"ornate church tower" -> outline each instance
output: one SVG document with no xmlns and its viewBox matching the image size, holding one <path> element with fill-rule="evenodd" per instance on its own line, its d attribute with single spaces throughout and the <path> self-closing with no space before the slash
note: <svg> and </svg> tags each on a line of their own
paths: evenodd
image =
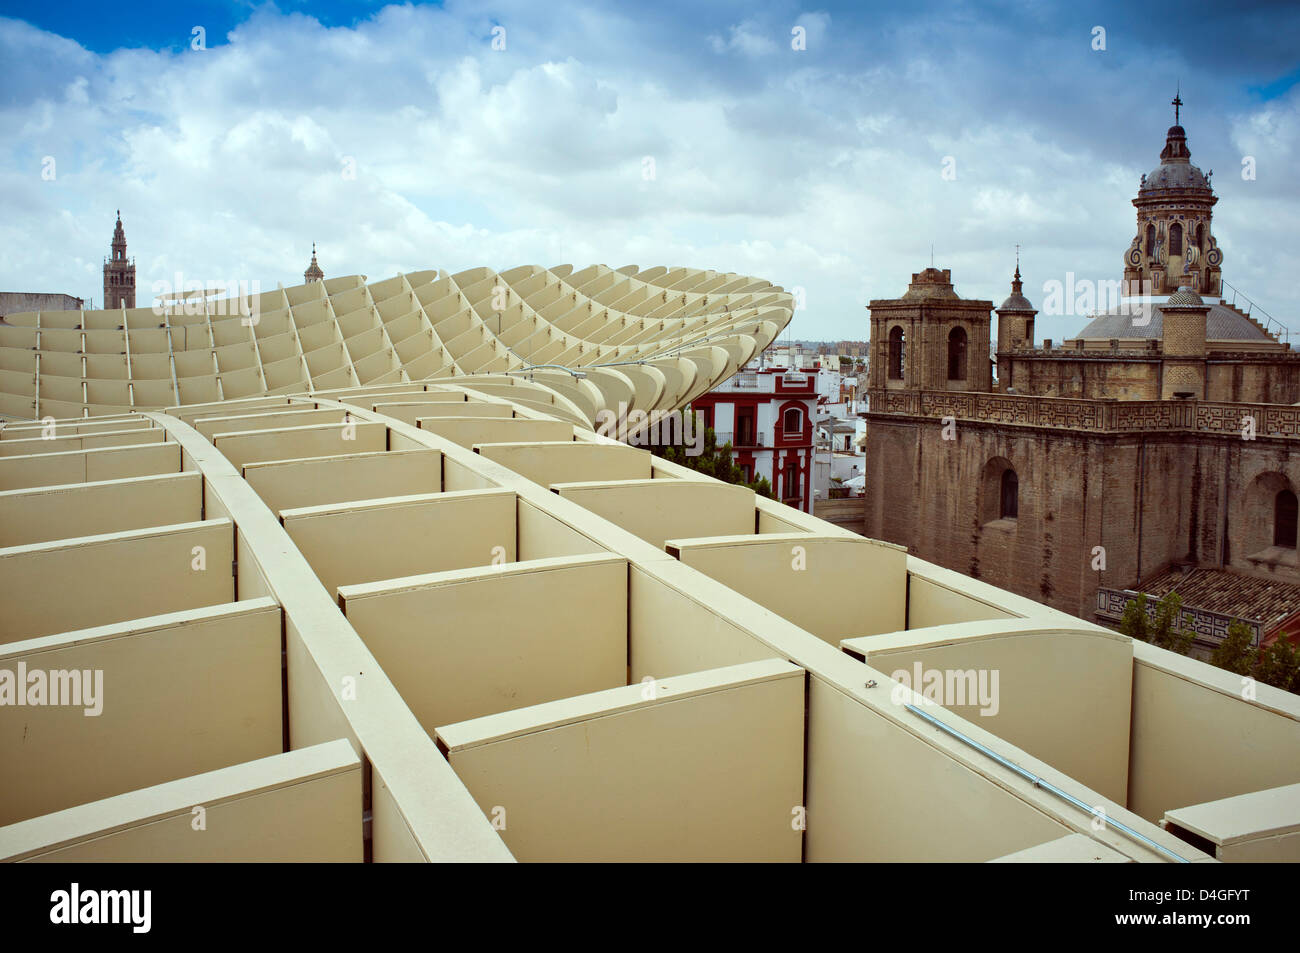
<svg viewBox="0 0 1300 953">
<path fill-rule="evenodd" d="M 1221 273 L 1222 254 L 1211 232 L 1212 209 L 1218 200 L 1211 190 L 1210 176 L 1191 164 L 1184 128 L 1178 124 L 1181 99 L 1177 94 L 1172 103 L 1175 107 L 1175 125 L 1168 129 L 1166 144 L 1160 155 L 1161 164 L 1142 178 L 1134 205 L 1137 209 L 1137 234 L 1125 255 L 1124 284 L 1126 294 L 1168 295 L 1185 286 L 1201 294 L 1222 296 Z"/>
<path fill-rule="evenodd" d="M 998 317 L 997 348 L 997 363 L 999 374 L 999 390 L 1014 386 L 1014 361 L 1010 353 L 1016 349 L 1032 347 L 1034 342 L 1034 322 L 1037 312 L 1033 305 L 1024 295 L 1017 252 L 1016 268 L 1011 285 L 1011 293 L 996 310 Z"/>
<path fill-rule="evenodd" d="M 111 244 L 111 259 L 105 261 L 103 272 L 103 309 L 132 308 L 136 307 L 136 268 L 133 258 L 129 262 L 126 256 L 127 245 L 119 209 Z"/>
<path fill-rule="evenodd" d="M 312 256 L 310 264 L 304 273 L 304 282 L 309 283 L 313 281 L 320 281 L 324 279 L 324 274 L 317 261 L 316 248 L 315 243 L 313 243 Z"/>
</svg>

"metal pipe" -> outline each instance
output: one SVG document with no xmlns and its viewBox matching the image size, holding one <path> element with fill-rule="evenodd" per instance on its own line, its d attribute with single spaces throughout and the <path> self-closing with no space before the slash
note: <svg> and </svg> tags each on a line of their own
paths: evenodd
<svg viewBox="0 0 1300 953">
<path fill-rule="evenodd" d="M 1094 808 L 1065 791 L 1002 756 L 954 728 L 911 704 L 904 704 L 904 708 L 956 739 L 989 757 L 1031 783 L 1034 787 L 1042 789 L 1093 815 Z M 1106 826 L 1111 827 L 1180 863 L 1191 863 L 1187 859 L 1116 820 L 1106 817 L 1104 822 Z"/>
</svg>

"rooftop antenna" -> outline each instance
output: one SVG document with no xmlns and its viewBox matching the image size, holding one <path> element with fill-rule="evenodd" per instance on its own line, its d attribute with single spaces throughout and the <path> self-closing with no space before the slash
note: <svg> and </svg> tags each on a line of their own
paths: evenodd
<svg viewBox="0 0 1300 953">
<path fill-rule="evenodd" d="M 932 241 L 931 246 L 931 268 L 935 267 L 934 266 L 934 246 Z"/>
</svg>

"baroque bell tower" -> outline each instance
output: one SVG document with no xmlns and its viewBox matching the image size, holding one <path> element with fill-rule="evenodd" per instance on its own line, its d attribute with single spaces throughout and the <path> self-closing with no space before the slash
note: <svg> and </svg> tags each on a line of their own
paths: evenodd
<svg viewBox="0 0 1300 953">
<path fill-rule="evenodd" d="M 1181 287 L 1188 287 L 1197 293 L 1214 296 L 1222 296 L 1221 272 L 1222 254 L 1211 232 L 1212 209 L 1219 199 L 1213 194 L 1210 182 L 1212 173 L 1206 174 L 1191 163 L 1185 130 L 1180 124 L 1181 97 L 1177 94 L 1171 104 L 1175 107 L 1175 125 L 1168 129 L 1166 144 L 1160 155 L 1161 164 L 1142 177 L 1137 198 L 1132 201 L 1137 210 L 1137 233 L 1124 258 L 1124 285 L 1127 294 L 1171 295 Z"/>
<path fill-rule="evenodd" d="M 128 260 L 126 256 L 127 245 L 119 209 L 111 244 L 111 259 L 105 260 L 103 272 L 103 309 L 132 308 L 136 307 L 136 268 L 134 259 Z"/>
</svg>

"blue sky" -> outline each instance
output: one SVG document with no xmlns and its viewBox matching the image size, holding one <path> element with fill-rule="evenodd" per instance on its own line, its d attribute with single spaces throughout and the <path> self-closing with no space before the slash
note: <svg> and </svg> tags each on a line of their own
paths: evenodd
<svg viewBox="0 0 1300 953">
<path fill-rule="evenodd" d="M 1002 300 L 1019 242 L 1029 297 L 1041 305 L 1046 281 L 1116 279 L 1135 226 L 1132 202 L 1140 175 L 1157 164 L 1177 83 L 1194 163 L 1216 172 L 1215 226 L 1227 279 L 1276 317 L 1298 328 L 1292 247 L 1300 203 L 1295 156 L 1300 133 L 1300 9 L 1284 4 L 1179 4 L 1176 14 L 1127 4 L 921 3 L 915 5 L 706 3 L 608 4 L 522 1 L 488 4 L 0 4 L 0 203 L 0 290 L 61 291 L 97 299 L 115 209 L 121 207 L 142 290 L 163 279 L 299 281 L 315 240 L 327 275 L 524 264 L 677 264 L 750 273 L 805 291 L 807 305 L 790 328 L 796 338 L 864 338 L 868 299 L 897 296 L 935 250 L 936 265 L 951 268 L 959 294 Z M 1043 317 L 1037 332 L 1060 340 L 1082 320 Z M 1241 178 L 1243 158 L 1253 158 L 1256 178 Z M 505 49 L 493 49 L 493 27 L 504 28 Z M 791 49 L 794 29 L 802 28 L 806 49 Z"/>
</svg>

